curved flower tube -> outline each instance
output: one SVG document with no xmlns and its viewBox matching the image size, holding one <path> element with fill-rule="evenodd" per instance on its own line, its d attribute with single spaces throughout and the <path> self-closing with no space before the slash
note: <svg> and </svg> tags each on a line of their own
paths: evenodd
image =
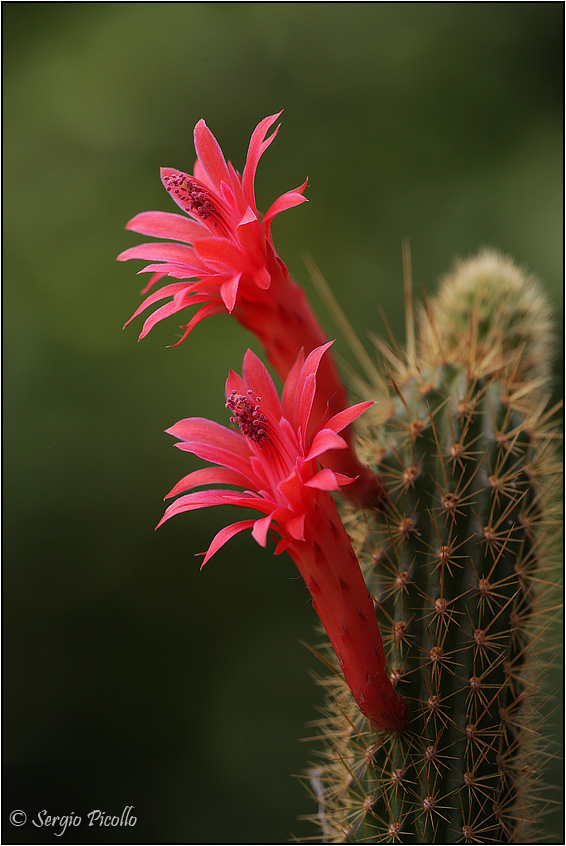
<svg viewBox="0 0 566 846">
<path fill-rule="evenodd" d="M 286 378 L 301 349 L 308 353 L 327 340 L 300 286 L 292 280 L 284 263 L 276 253 L 271 232 L 272 222 L 279 213 L 307 201 L 304 194 L 308 181 L 277 198 L 262 217 L 257 209 L 254 184 L 258 161 L 277 134 L 279 126 L 266 138 L 267 133 L 282 112 L 263 119 L 252 134 L 242 176 L 227 162 L 217 141 L 202 119 L 197 124 L 193 133 L 197 158 L 192 175 L 170 168 L 161 168 L 161 181 L 183 214 L 149 211 L 137 215 L 126 225 L 128 230 L 166 240 L 131 247 L 118 256 L 118 260 L 141 259 L 150 262 L 139 273 L 152 272 L 152 277 L 142 293 L 148 294 L 128 323 L 148 309 L 158 305 L 146 319 L 140 335 L 140 340 L 160 321 L 190 307 L 197 307 L 177 345 L 181 343 L 201 321 L 215 314 L 230 313 L 262 342 L 268 359 L 282 380 Z M 337 471 L 357 477 L 350 489 L 350 498 L 366 503 L 376 503 L 383 499 L 383 487 L 367 467 L 360 464 L 353 451 L 349 433 L 344 433 L 347 445 L 341 453 L 329 453 L 327 460 Z M 333 414 L 346 407 L 346 393 L 333 359 L 329 354 L 321 365 L 316 403 L 321 416 L 327 405 Z M 148 293 L 164 276 L 176 280 Z"/>
<path fill-rule="evenodd" d="M 202 418 L 184 419 L 166 431 L 179 439 L 177 447 L 218 465 L 194 471 L 180 481 L 165 498 L 181 495 L 167 509 L 158 526 L 177 514 L 211 506 L 229 504 L 256 510 L 261 516 L 232 523 L 217 532 L 204 557 L 203 565 L 233 536 L 248 529 L 260 546 L 266 546 L 269 531 L 279 538 L 274 554 L 287 551 L 297 566 L 311 594 L 313 605 L 328 635 L 359 708 L 379 730 L 399 731 L 410 716 L 405 700 L 394 691 L 386 669 L 384 650 L 372 602 L 354 552 L 330 493 L 354 482 L 352 478 L 327 468 L 320 468 L 319 461 L 329 450 L 343 450 L 348 446 L 340 433 L 373 404 L 364 401 L 321 420 L 316 416 L 314 403 L 317 375 L 331 342 L 314 349 L 305 360 L 301 354 L 287 377 L 280 400 L 270 375 L 260 360 L 249 349 L 244 358 L 242 377 L 231 371 L 226 383 L 226 404 L 239 431 Z M 206 484 L 215 487 L 195 491 Z M 227 484 L 244 490 L 227 489 Z"/>
</svg>

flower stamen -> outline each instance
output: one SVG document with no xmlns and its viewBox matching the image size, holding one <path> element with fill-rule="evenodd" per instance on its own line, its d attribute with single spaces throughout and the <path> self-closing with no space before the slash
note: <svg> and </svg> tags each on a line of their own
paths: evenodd
<svg viewBox="0 0 566 846">
<path fill-rule="evenodd" d="M 246 396 L 239 394 L 235 391 L 232 391 L 230 396 L 225 403 L 226 408 L 233 412 L 233 416 L 230 417 L 230 421 L 238 426 L 242 432 L 247 438 L 261 447 L 268 437 L 267 423 L 267 419 L 259 410 L 260 397 L 255 397 L 255 403 L 253 400 L 253 392 L 249 389 Z"/>
<path fill-rule="evenodd" d="M 205 187 L 191 177 L 183 173 L 171 173 L 163 177 L 167 191 L 175 195 L 179 201 L 185 205 L 187 211 L 197 216 L 216 228 L 219 222 L 223 226 L 221 213 L 213 202 Z"/>
</svg>

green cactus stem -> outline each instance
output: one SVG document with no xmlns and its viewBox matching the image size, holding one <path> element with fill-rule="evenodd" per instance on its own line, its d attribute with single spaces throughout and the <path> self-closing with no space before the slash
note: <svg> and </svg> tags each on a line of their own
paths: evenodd
<svg viewBox="0 0 566 846">
<path fill-rule="evenodd" d="M 345 684 L 335 672 L 322 682 L 328 691 L 318 729 L 323 748 L 308 776 L 319 809 L 314 817 L 322 842 L 429 843 L 496 843 L 535 842 L 537 831 L 527 828 L 541 806 L 541 765 L 544 761 L 537 703 L 544 666 L 540 659 L 553 602 L 549 595 L 556 541 L 554 504 L 559 487 L 559 468 L 554 449 L 556 437 L 547 391 L 551 343 L 549 310 L 539 287 L 508 260 L 490 251 L 459 265 L 441 284 L 439 292 L 417 315 L 418 336 L 405 353 L 389 349 L 384 352 L 391 390 L 361 434 L 360 456 L 384 479 L 389 499 L 383 512 L 364 512 L 345 505 L 342 514 L 361 562 L 383 636 L 392 681 L 409 703 L 412 716 L 405 730 L 396 734 L 376 733 L 357 708 Z"/>
</svg>

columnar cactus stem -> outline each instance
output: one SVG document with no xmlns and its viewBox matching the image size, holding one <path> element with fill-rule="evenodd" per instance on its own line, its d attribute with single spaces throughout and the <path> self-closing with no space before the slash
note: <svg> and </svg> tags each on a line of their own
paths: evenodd
<svg viewBox="0 0 566 846">
<path fill-rule="evenodd" d="M 376 604 L 392 680 L 409 704 L 412 717 L 404 731 L 393 736 L 376 732 L 352 706 L 349 692 L 332 679 L 320 728 L 325 745 L 321 763 L 309 774 L 319 806 L 318 820 L 324 842 L 497 843 L 521 842 L 533 810 L 533 739 L 536 733 L 532 702 L 538 684 L 534 671 L 544 615 L 542 589 L 552 551 L 552 498 L 557 492 L 559 469 L 553 455 L 554 435 L 544 393 L 550 346 L 548 309 L 533 279 L 526 279 L 512 263 L 489 252 L 460 266 L 420 316 L 420 338 L 415 350 L 403 360 L 390 353 L 391 398 L 377 406 L 382 417 L 367 426 L 362 440 L 366 459 L 385 481 L 389 499 L 383 513 L 366 514 L 347 507 L 344 516 Z"/>
</svg>

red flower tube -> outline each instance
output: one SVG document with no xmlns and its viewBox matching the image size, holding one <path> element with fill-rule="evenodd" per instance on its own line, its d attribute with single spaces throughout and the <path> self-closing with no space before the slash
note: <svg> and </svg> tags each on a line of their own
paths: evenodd
<svg viewBox="0 0 566 846">
<path fill-rule="evenodd" d="M 192 175 L 170 168 L 162 168 L 161 177 L 165 187 L 184 215 L 153 211 L 140 213 L 126 224 L 129 230 L 167 240 L 134 246 L 119 255 L 118 260 L 141 259 L 151 262 L 141 271 L 153 274 L 143 293 L 147 293 L 163 277 L 178 279 L 149 294 L 129 320 L 165 300 L 144 322 L 140 338 L 144 337 L 156 323 L 175 313 L 197 305 L 197 310 L 184 328 L 180 344 L 198 323 L 213 314 L 230 313 L 260 340 L 268 358 L 282 380 L 286 378 L 301 349 L 307 354 L 327 340 L 301 287 L 292 280 L 273 243 L 271 225 L 277 214 L 306 201 L 304 194 L 307 182 L 279 197 L 262 217 L 257 209 L 254 186 L 256 169 L 260 158 L 277 134 L 278 127 L 266 139 L 266 133 L 281 113 L 263 119 L 252 134 L 242 177 L 226 159 L 219 145 L 203 120 L 199 121 L 193 134 L 198 158 Z M 383 486 L 368 468 L 360 464 L 352 448 L 350 434 L 344 434 L 347 445 L 340 453 L 332 452 L 326 457 L 327 464 L 340 472 L 356 477 L 349 490 L 350 498 L 365 503 L 378 503 L 383 497 Z M 321 417 L 328 406 L 332 414 L 346 407 L 346 393 L 332 356 L 328 354 L 320 368 L 315 407 Z"/>
<path fill-rule="evenodd" d="M 295 562 L 311 594 L 314 606 L 338 657 L 345 678 L 362 713 L 367 716 L 378 730 L 399 731 L 410 716 L 404 698 L 395 692 L 387 673 L 385 655 L 373 605 L 348 536 L 329 493 L 351 483 L 353 479 L 328 468 L 319 469 L 319 460 L 327 451 L 346 449 L 346 442 L 339 434 L 373 403 L 364 401 L 319 422 L 312 419 L 317 377 L 323 359 L 330 342 L 313 350 L 305 361 L 301 354 L 286 379 L 281 399 L 266 368 L 250 350 L 245 354 L 242 377 L 231 371 L 226 384 L 226 404 L 239 431 L 202 418 L 184 419 L 166 431 L 178 438 L 177 447 L 218 465 L 194 471 L 180 481 L 167 496 L 182 494 L 166 511 L 159 525 L 178 513 L 218 505 L 230 504 L 258 511 L 261 517 L 237 522 L 221 529 L 210 544 L 202 565 L 233 536 L 249 528 L 256 542 L 265 547 L 270 529 L 279 539 L 275 553 L 287 551 Z M 214 485 L 213 489 L 193 490 L 205 485 Z M 244 490 L 226 489 L 227 484 Z"/>
</svg>

